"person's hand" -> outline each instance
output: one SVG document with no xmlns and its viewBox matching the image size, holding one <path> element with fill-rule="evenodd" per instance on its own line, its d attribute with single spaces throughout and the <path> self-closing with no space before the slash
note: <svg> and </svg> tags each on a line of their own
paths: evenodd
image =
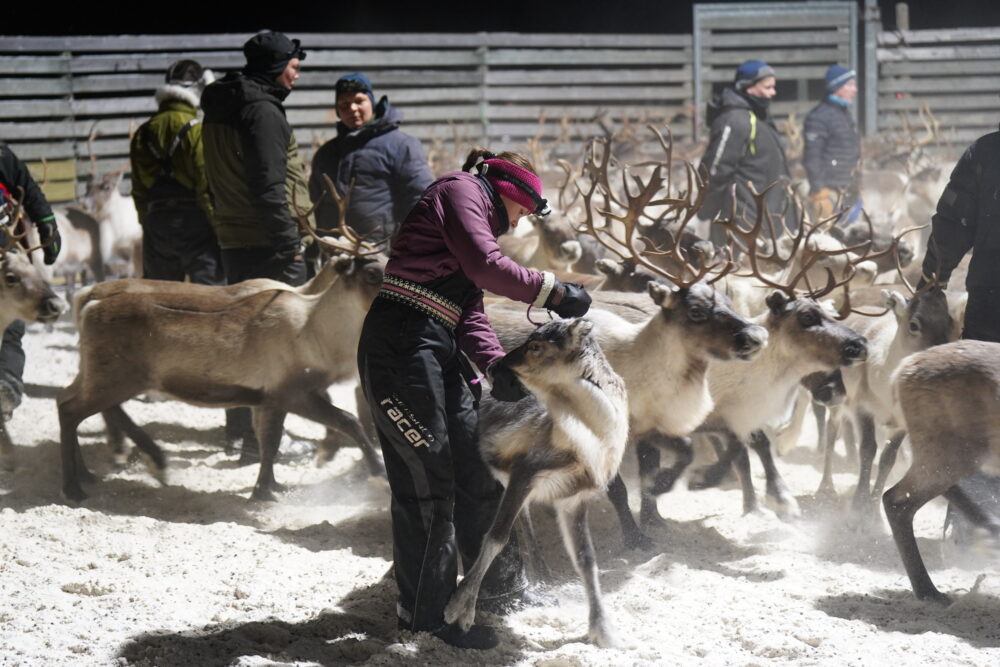
<svg viewBox="0 0 1000 667">
<path fill-rule="evenodd" d="M 61 249 L 61 237 L 59 233 L 57 225 L 54 219 L 50 219 L 39 223 L 36 226 L 38 230 L 40 240 L 43 245 L 43 256 L 45 265 L 52 265 L 55 261 L 59 254 Z"/>
<path fill-rule="evenodd" d="M 812 215 L 817 220 L 829 217 L 833 214 L 837 198 L 836 192 L 828 188 L 822 188 L 809 195 L 809 201 Z"/>
<path fill-rule="evenodd" d="M 544 305 L 545 309 L 552 310 L 562 318 L 581 317 L 587 313 L 592 302 L 591 298 L 582 285 L 571 283 L 563 283 L 556 279 L 552 289 Z"/>
<path fill-rule="evenodd" d="M 512 370 L 503 364 L 502 360 L 491 365 L 489 372 L 491 383 L 491 395 L 499 401 L 516 402 L 528 396 L 528 392 Z"/>
<path fill-rule="evenodd" d="M 284 243 L 275 248 L 275 257 L 282 261 L 291 261 L 297 259 L 301 259 L 303 251 L 303 246 L 301 242 L 297 241 L 293 243 Z"/>
</svg>

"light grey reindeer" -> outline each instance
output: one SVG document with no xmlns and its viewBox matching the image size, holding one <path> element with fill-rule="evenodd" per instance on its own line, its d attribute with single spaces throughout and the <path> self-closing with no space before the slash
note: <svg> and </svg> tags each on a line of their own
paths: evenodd
<svg viewBox="0 0 1000 667">
<path fill-rule="evenodd" d="M 552 321 L 540 327 L 502 361 L 535 396 L 515 403 L 501 403 L 486 397 L 480 410 L 481 454 L 495 476 L 506 486 L 498 511 L 478 556 L 445 609 L 445 620 L 467 630 L 474 622 L 476 602 L 483 576 L 508 540 L 515 520 L 527 503 L 544 502 L 555 506 L 565 547 L 586 589 L 589 607 L 588 639 L 600 647 L 613 647 L 617 641 L 602 604 L 596 559 L 588 522 L 588 500 L 604 494 L 608 483 L 617 473 L 627 441 L 629 419 L 625 384 L 610 366 L 592 333 L 593 324 L 585 319 Z"/>
<path fill-rule="evenodd" d="M 973 340 L 963 340 L 933 347 L 906 357 L 893 379 L 893 392 L 901 408 L 906 429 L 911 441 L 912 463 L 903 478 L 883 495 L 883 503 L 896 545 L 915 594 L 920 599 L 947 604 L 951 599 L 935 587 L 922 560 L 913 531 L 913 517 L 920 508 L 935 497 L 943 495 L 975 524 L 988 529 L 995 538 L 1000 536 L 1000 521 L 973 502 L 957 483 L 1000 457 L 1000 344 Z"/>
</svg>

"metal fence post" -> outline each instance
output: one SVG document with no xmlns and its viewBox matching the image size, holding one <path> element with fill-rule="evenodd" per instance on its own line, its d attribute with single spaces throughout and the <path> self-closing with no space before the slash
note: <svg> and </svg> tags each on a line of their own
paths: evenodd
<svg viewBox="0 0 1000 667">
<path fill-rule="evenodd" d="M 878 130 L 877 122 L 878 114 L 878 72 L 877 49 L 877 34 L 881 27 L 881 17 L 879 8 L 876 0 L 865 0 L 864 19 L 865 45 L 865 93 L 864 97 L 865 115 L 864 132 L 866 136 L 873 136 Z"/>
<path fill-rule="evenodd" d="M 479 78 L 479 98 L 478 102 L 479 110 L 479 119 L 481 130 L 480 146 L 490 146 L 489 139 L 489 101 L 487 95 L 487 83 L 489 64 L 489 47 L 484 44 L 476 48 L 476 52 L 479 60 L 478 72 Z M 485 33 L 480 33 L 484 42 L 486 37 Z"/>
</svg>

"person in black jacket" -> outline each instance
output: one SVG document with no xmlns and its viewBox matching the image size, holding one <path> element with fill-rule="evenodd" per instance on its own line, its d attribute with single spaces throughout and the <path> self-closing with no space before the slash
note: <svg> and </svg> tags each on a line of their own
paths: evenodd
<svg viewBox="0 0 1000 667">
<path fill-rule="evenodd" d="M 979 138 L 967 149 L 954 168 L 947 186 L 939 199 L 922 267 L 922 275 L 918 289 L 934 279 L 941 287 L 946 286 L 954 270 L 971 249 L 972 254 L 966 278 L 968 297 L 963 324 L 962 338 L 1000 343 L 1000 130 Z M 1000 477 L 978 472 L 959 484 L 967 494 L 983 508 L 996 513 L 1000 512 Z M 971 542 L 975 529 L 963 513 L 955 511 L 949 506 L 946 527 L 952 523 L 954 540 L 960 544 Z"/>
<path fill-rule="evenodd" d="M 44 195 L 25 165 L 7 145 L 0 143 L 0 199 L 19 199 L 30 221 L 36 226 L 43 249 L 44 263 L 50 265 L 54 263 L 61 249 L 61 240 L 54 215 Z M 21 402 L 23 394 L 23 372 L 25 364 L 25 355 L 21 342 L 26 329 L 23 320 L 16 320 L 4 330 L 0 347 L 0 412 L 5 421 L 10 419 L 14 410 Z"/>
<path fill-rule="evenodd" d="M 376 105 L 370 81 L 364 74 L 356 73 L 342 76 L 336 83 L 337 137 L 324 144 L 314 155 L 309 183 L 310 197 L 319 203 L 316 212 L 317 227 L 322 230 L 334 229 L 338 224 L 339 206 L 326 191 L 323 175 L 328 175 L 342 196 L 350 189 L 346 222 L 352 229 L 374 241 L 391 238 L 395 230 L 433 179 L 426 155 L 419 141 L 399 129 L 403 116 L 383 95 Z"/>
<path fill-rule="evenodd" d="M 776 92 L 775 70 L 760 59 L 743 62 L 737 69 L 732 87 L 727 87 L 709 103 L 707 120 L 710 126 L 710 141 L 698 167 L 702 176 L 708 180 L 708 193 L 698 215 L 703 220 L 709 220 L 718 215 L 728 218 L 735 211 L 736 220 L 748 225 L 755 218 L 756 210 L 751 194 L 750 185 L 759 193 L 773 183 L 777 183 L 766 198 L 766 205 L 777 221 L 785 218 L 787 226 L 793 226 L 795 217 L 790 214 L 790 202 L 787 195 L 789 172 L 779 133 L 770 116 L 769 105 Z M 721 226 L 712 226 L 712 240 L 718 244 L 726 243 Z M 735 201 L 731 197 L 735 183 Z"/>
<path fill-rule="evenodd" d="M 837 204 L 852 211 L 845 223 L 852 222 L 860 208 L 855 206 L 858 202 L 858 168 L 861 155 L 860 138 L 851 111 L 857 92 L 855 71 L 834 63 L 825 74 L 826 97 L 806 116 L 804 127 L 804 154 L 803 161 L 810 187 L 810 206 L 815 220 L 832 215 Z"/>
<path fill-rule="evenodd" d="M 227 281 L 231 284 L 254 278 L 268 278 L 294 285 L 304 284 L 307 273 L 294 203 L 303 208 L 308 208 L 308 189 L 295 137 L 282 104 L 292 90 L 299 76 L 299 68 L 306 55 L 299 42 L 279 32 L 261 31 L 243 45 L 246 64 L 241 72 L 232 72 L 206 88 L 201 99 L 204 116 L 202 136 L 206 172 L 214 206 L 213 225 L 220 248 Z M 249 407 L 227 410 L 227 441 L 242 440 L 241 464 L 259 461 L 259 446 L 252 429 Z"/>
</svg>

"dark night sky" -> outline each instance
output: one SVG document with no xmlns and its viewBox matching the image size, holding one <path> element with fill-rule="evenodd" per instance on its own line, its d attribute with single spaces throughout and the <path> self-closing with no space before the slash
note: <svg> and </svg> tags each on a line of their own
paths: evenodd
<svg viewBox="0 0 1000 667">
<path fill-rule="evenodd" d="M 9 3 L 4 9 L 4 34 L 120 34 L 252 32 L 265 27 L 289 32 L 464 32 L 487 31 L 539 32 L 688 33 L 691 29 L 692 2 L 665 0 L 471 0 L 456 3 L 385 0 L 329 0 L 322 2 L 198 2 L 141 3 L 134 0 L 128 3 L 84 2 L 54 12 L 54 20 L 41 20 L 36 7 L 29 2 Z M 1000 3 L 996 0 L 914 0 L 910 1 L 912 29 L 982 26 L 1000 26 Z M 879 0 L 885 27 L 895 27 L 894 0 Z M 265 9 L 249 9 L 254 5 Z"/>
</svg>

